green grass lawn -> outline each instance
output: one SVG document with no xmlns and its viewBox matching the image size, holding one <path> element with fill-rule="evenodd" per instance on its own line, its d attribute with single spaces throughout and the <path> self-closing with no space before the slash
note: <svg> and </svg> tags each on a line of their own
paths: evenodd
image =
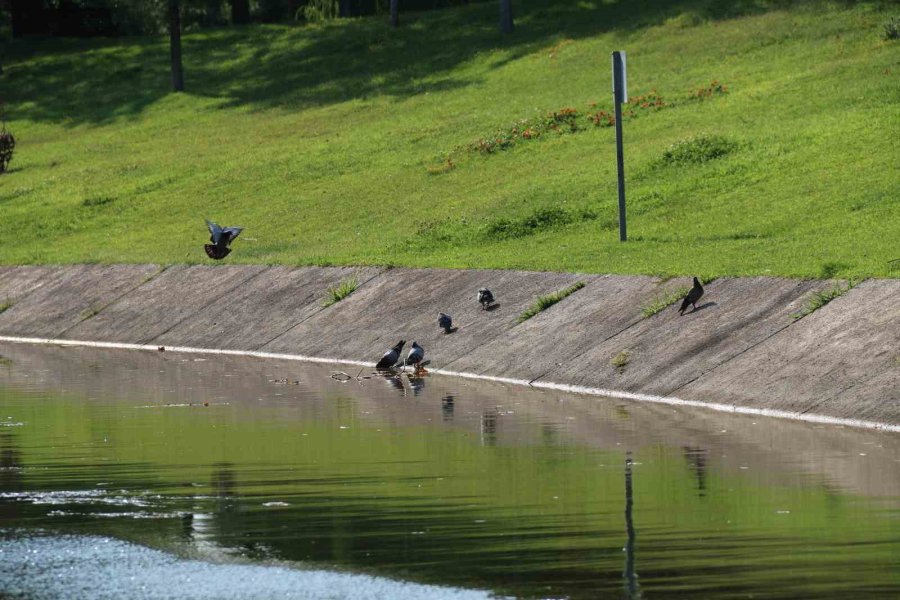
<svg viewBox="0 0 900 600">
<path fill-rule="evenodd" d="M 517 30 L 507 38 L 496 31 L 496 3 L 401 16 L 402 28 L 391 32 L 384 17 L 350 20 L 317 26 L 256 26 L 189 33 L 184 38 L 186 94 L 169 94 L 167 38 L 17 41 L 6 49 L 0 81 L 9 127 L 20 141 L 9 173 L 0 176 L 0 263 L 133 262 L 204 263 L 205 218 L 246 228 L 226 263 L 377 264 L 715 276 L 760 274 L 811 277 L 900 277 L 900 231 L 900 41 L 882 39 L 883 24 L 900 10 L 900 3 L 748 1 L 532 2 L 517 5 Z M 656 110 L 631 103 L 634 116 L 624 121 L 630 241 L 618 243 L 614 129 L 594 126 L 587 114 L 611 108 L 610 51 L 627 50 L 631 97 L 656 91 L 665 105 Z M 528 127 L 565 108 L 577 109 L 575 133 L 549 131 L 490 154 L 469 147 L 528 118 Z M 666 153 L 674 143 L 696 137 L 713 141 L 681 153 Z M 715 79 L 728 89 L 700 100 L 690 96 Z M 701 162 L 711 147 L 724 154 Z"/>
</svg>

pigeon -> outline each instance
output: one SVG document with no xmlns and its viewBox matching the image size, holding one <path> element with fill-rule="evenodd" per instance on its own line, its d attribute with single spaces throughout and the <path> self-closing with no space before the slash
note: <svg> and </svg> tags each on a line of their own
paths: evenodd
<svg viewBox="0 0 900 600">
<path fill-rule="evenodd" d="M 679 315 L 683 315 L 689 304 L 693 306 L 692 313 L 696 308 L 696 302 L 704 295 L 704 290 L 700 282 L 697 277 L 693 277 L 693 286 L 684 298 L 679 311 Z"/>
<path fill-rule="evenodd" d="M 377 363 L 375 367 L 377 369 L 390 369 L 399 361 L 401 352 L 406 340 L 400 340 L 395 346 L 385 353 L 381 359 Z"/>
<path fill-rule="evenodd" d="M 482 305 L 482 309 L 487 309 L 494 301 L 493 295 L 489 289 L 485 288 L 480 288 L 477 293 L 477 301 Z"/>
<path fill-rule="evenodd" d="M 232 251 L 228 246 L 241 232 L 243 227 L 228 227 L 224 228 L 206 219 L 207 226 L 210 232 L 210 240 L 211 244 L 205 244 L 204 249 L 207 255 L 212 259 L 219 260 L 224 258 Z"/>
<path fill-rule="evenodd" d="M 439 314 L 438 323 L 439 327 L 444 329 L 445 333 L 449 334 L 451 332 L 452 324 L 452 319 L 450 315 L 441 312 Z"/>
<path fill-rule="evenodd" d="M 414 341 L 410 349 L 405 362 L 406 366 L 412 365 L 418 368 L 424 358 L 425 352 L 423 347 L 419 345 Z"/>
</svg>

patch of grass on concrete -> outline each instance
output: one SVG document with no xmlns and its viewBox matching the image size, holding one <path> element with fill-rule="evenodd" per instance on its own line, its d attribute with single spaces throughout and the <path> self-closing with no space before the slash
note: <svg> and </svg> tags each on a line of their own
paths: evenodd
<svg viewBox="0 0 900 600">
<path fill-rule="evenodd" d="M 357 276 L 353 276 L 343 279 L 338 285 L 329 287 L 326 291 L 326 296 L 322 303 L 322 307 L 328 307 L 344 299 L 350 295 L 358 288 L 359 283 Z"/>
<path fill-rule="evenodd" d="M 631 354 L 628 350 L 621 351 L 612 358 L 610 362 L 611 365 L 616 368 L 616 371 L 620 374 L 624 373 L 630 361 Z"/>
<path fill-rule="evenodd" d="M 4 312 L 13 306 L 13 303 L 8 299 L 4 302 L 0 302 L 0 313 Z"/>
<path fill-rule="evenodd" d="M 99 307 L 92 305 L 87 308 L 81 312 L 81 316 L 83 320 L 87 320 L 100 313 L 103 307 Z"/>
<path fill-rule="evenodd" d="M 835 284 L 832 288 L 825 290 L 814 292 L 810 298 L 801 310 L 791 315 L 795 321 L 811 314 L 826 305 L 833 300 L 849 291 L 854 286 L 852 282 L 849 282 L 844 288 L 839 284 Z"/>
<path fill-rule="evenodd" d="M 580 281 L 562 290 L 536 298 L 535 302 L 517 318 L 517 323 L 522 323 L 562 300 L 568 296 L 581 289 L 587 284 Z"/>
<path fill-rule="evenodd" d="M 669 306 L 679 301 L 690 291 L 690 287 L 685 286 L 672 290 L 664 292 L 658 295 L 641 309 L 645 318 L 648 318 L 662 311 Z"/>
</svg>

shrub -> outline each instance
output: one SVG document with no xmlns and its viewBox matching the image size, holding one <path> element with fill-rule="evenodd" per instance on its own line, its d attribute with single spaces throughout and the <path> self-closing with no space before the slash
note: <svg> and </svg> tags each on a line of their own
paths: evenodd
<svg viewBox="0 0 900 600">
<path fill-rule="evenodd" d="M 12 160 L 16 143 L 15 137 L 7 129 L 5 123 L 0 128 L 0 174 L 4 173 L 7 169 L 9 164 Z"/>
<path fill-rule="evenodd" d="M 678 141 L 663 153 L 662 161 L 669 164 L 688 163 L 701 163 L 727 155 L 738 147 L 737 143 L 722 136 L 714 135 L 700 136 Z"/>
<path fill-rule="evenodd" d="M 308 4 L 297 11 L 298 17 L 301 9 L 305 19 L 310 22 L 321 22 L 339 17 L 339 3 L 335 0 L 309 0 Z"/>
<path fill-rule="evenodd" d="M 586 210 L 578 212 L 553 206 L 536 208 L 530 215 L 520 219 L 499 218 L 491 221 L 485 226 L 484 235 L 490 239 L 504 239 L 522 237 L 574 222 L 578 220 L 590 220 L 597 217 L 596 213 Z"/>
<path fill-rule="evenodd" d="M 728 87 L 717 80 L 713 80 L 708 86 L 704 86 L 691 91 L 689 94 L 689 99 L 700 100 L 704 100 L 714 96 L 728 93 Z"/>
<path fill-rule="evenodd" d="M 893 17 L 883 25 L 883 34 L 882 36 L 885 41 L 895 40 L 900 39 L 900 19 Z"/>
<path fill-rule="evenodd" d="M 567 107 L 555 112 L 548 113 L 545 119 L 544 124 L 547 129 L 562 133 L 567 132 L 573 133 L 579 130 L 578 121 L 579 114 L 577 109 Z"/>
</svg>

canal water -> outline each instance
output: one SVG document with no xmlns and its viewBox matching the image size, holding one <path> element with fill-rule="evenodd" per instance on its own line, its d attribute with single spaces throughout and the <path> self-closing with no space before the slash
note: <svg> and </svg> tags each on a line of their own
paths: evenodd
<svg viewBox="0 0 900 600">
<path fill-rule="evenodd" d="M 811 598 L 900 598 L 900 435 L 566 394 L 443 376 L 382 378 L 352 367 L 235 357 L 0 344 L 0 597 L 7 598 Z"/>
</svg>

